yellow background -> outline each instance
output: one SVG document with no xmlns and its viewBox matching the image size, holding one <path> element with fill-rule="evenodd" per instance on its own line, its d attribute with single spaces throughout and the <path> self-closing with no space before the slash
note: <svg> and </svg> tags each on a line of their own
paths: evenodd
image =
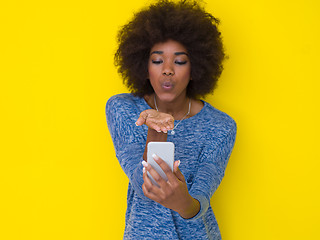
<svg viewBox="0 0 320 240">
<path fill-rule="evenodd" d="M 19 239 L 37 240 L 50 239 L 83 240 L 122 239 L 128 180 L 118 164 L 107 128 L 104 109 L 107 99 L 114 94 L 127 92 L 113 64 L 113 56 L 116 46 L 115 36 L 119 28 L 131 18 L 133 13 L 146 4 L 147 0 L 125 1 L 39 1 L 3 1 L 0 5 L 0 109 L 1 113 L 0 190 L 0 240 Z M 233 117 L 239 126 L 235 147 L 227 168 L 225 178 L 211 200 L 224 240 L 249 239 L 320 239 L 319 224 L 320 209 L 319 188 L 319 103 L 320 9 L 318 0 L 257 0 L 209 0 L 205 8 L 221 20 L 221 29 L 229 59 L 214 95 L 207 97 L 207 101 Z"/>
</svg>

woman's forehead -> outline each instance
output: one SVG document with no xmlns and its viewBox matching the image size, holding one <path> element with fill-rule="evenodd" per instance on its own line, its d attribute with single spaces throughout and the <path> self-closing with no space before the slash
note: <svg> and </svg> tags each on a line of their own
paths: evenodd
<svg viewBox="0 0 320 240">
<path fill-rule="evenodd" d="M 172 40 L 168 40 L 164 42 L 157 43 L 151 48 L 150 55 L 155 54 L 159 54 L 172 53 L 176 55 L 188 54 L 187 49 L 179 42 Z"/>
</svg>

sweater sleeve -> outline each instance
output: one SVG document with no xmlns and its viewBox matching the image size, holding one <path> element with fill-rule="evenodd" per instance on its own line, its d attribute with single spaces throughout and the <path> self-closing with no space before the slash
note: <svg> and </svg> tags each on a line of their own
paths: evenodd
<svg viewBox="0 0 320 240">
<path fill-rule="evenodd" d="M 114 145 L 116 156 L 123 170 L 127 176 L 135 191 L 140 197 L 145 198 L 142 188 L 143 181 L 142 172 L 143 167 L 141 163 L 146 140 L 141 130 L 134 124 L 138 117 L 134 103 L 124 97 L 120 97 L 116 95 L 110 98 L 107 102 L 105 111 L 106 111 L 107 124 Z"/>
<path fill-rule="evenodd" d="M 223 139 L 218 143 L 217 147 L 207 146 L 204 150 L 200 156 L 199 163 L 200 165 L 194 181 L 189 192 L 191 196 L 199 201 L 200 205 L 200 209 L 198 213 L 194 217 L 186 220 L 193 220 L 202 217 L 207 210 L 210 204 L 210 200 L 213 194 L 216 190 L 220 184 L 225 172 L 226 167 L 232 151 L 234 145 L 236 134 L 236 124 L 233 120 L 232 126 Z"/>
</svg>

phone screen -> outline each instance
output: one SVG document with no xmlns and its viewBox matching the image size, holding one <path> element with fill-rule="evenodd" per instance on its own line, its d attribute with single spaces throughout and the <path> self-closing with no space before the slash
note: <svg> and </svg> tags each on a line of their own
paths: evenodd
<svg viewBox="0 0 320 240">
<path fill-rule="evenodd" d="M 159 174 L 166 182 L 168 179 L 166 175 L 160 167 L 154 160 L 152 156 L 154 153 L 167 163 L 171 170 L 173 171 L 174 155 L 174 144 L 171 142 L 149 142 L 147 148 L 147 161 Z M 159 186 L 154 180 L 148 171 L 148 175 L 153 183 L 154 184 L 158 186 Z"/>
</svg>

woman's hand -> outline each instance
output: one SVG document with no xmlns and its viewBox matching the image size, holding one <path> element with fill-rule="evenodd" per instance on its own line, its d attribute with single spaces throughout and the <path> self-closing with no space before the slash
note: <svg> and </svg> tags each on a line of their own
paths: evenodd
<svg viewBox="0 0 320 240">
<path fill-rule="evenodd" d="M 141 114 L 136 122 L 137 127 L 142 125 L 145 124 L 150 128 L 156 130 L 157 132 L 161 132 L 167 133 L 168 130 L 172 130 L 174 126 L 174 119 L 172 115 L 165 113 L 159 112 L 153 109 L 148 109 L 140 113 Z"/>
<path fill-rule="evenodd" d="M 181 217 L 186 218 L 190 218 L 194 216 L 199 212 L 200 208 L 200 204 L 196 199 L 192 198 L 188 191 L 184 176 L 180 171 L 178 167 L 179 165 L 179 161 L 174 162 L 174 168 L 173 173 L 167 164 L 163 160 L 157 156 L 155 156 L 154 159 L 162 169 L 168 177 L 168 181 L 166 181 L 152 168 L 150 164 L 143 162 L 144 167 L 144 171 L 143 175 L 144 183 L 142 186 L 143 191 L 145 196 L 159 203 L 165 207 L 169 208 L 179 213 Z M 158 183 L 160 187 L 158 187 L 152 183 L 147 174 L 147 170 L 150 173 L 154 180 Z"/>
</svg>

